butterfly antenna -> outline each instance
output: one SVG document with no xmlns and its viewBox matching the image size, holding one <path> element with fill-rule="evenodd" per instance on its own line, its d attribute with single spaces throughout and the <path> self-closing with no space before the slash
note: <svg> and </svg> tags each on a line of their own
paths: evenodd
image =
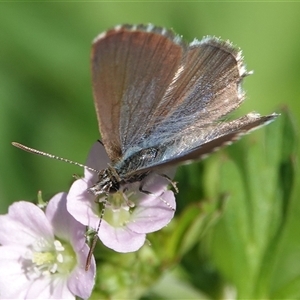
<svg viewBox="0 0 300 300">
<path fill-rule="evenodd" d="M 99 238 L 98 235 L 102 221 L 105 212 L 106 206 L 108 199 L 107 201 L 108 194 L 107 196 L 106 194 L 105 199 L 103 203 L 103 206 L 101 211 L 100 218 L 98 225 L 93 237 L 92 243 L 90 247 L 90 248 L 86 261 L 85 271 L 88 271 L 90 267 L 91 263 L 92 256 L 96 246 L 97 242 Z"/>
<path fill-rule="evenodd" d="M 99 171 L 90 167 L 87 166 L 74 161 L 57 156 L 35 149 L 28 147 L 17 142 L 12 142 L 12 145 L 25 151 L 35 154 L 48 157 L 54 159 L 66 162 L 67 163 L 71 164 L 88 169 L 89 170 L 96 173 L 99 173 Z"/>
</svg>

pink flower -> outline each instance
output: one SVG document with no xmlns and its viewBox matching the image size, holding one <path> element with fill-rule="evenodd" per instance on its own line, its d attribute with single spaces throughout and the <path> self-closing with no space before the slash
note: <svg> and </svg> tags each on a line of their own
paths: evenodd
<svg viewBox="0 0 300 300">
<path fill-rule="evenodd" d="M 126 185 L 126 190 L 121 190 L 113 194 L 109 195 L 108 200 L 105 206 L 105 211 L 98 234 L 99 238 L 105 246 L 119 252 L 130 252 L 138 250 L 144 243 L 146 238 L 146 234 L 160 229 L 167 225 L 174 216 L 175 205 L 175 198 L 173 192 L 167 189 L 169 182 L 165 177 L 151 172 L 143 181 L 143 190 L 151 192 L 151 195 L 138 191 L 142 182 L 138 182 Z M 97 174 L 86 169 L 84 178 L 76 180 L 71 187 L 67 199 L 67 208 L 69 212 L 79 222 L 96 230 L 98 226 L 103 205 L 104 197 L 96 200 L 96 197 L 87 190 L 97 182 Z M 100 170 L 106 168 L 109 160 L 104 148 L 100 143 L 95 143 L 91 150 L 87 162 L 87 166 Z"/>
<path fill-rule="evenodd" d="M 0 270 L 0 298 L 13 299 L 73 299 L 77 296 L 85 299 L 89 297 L 94 286 L 95 272 L 95 262 L 93 257 L 89 271 L 85 272 L 85 264 L 89 249 L 85 242 L 85 226 L 77 222 L 66 210 L 66 193 L 59 193 L 50 200 L 45 212 L 32 203 L 23 201 L 17 202 L 10 206 L 8 214 L 0 216 Z"/>
</svg>

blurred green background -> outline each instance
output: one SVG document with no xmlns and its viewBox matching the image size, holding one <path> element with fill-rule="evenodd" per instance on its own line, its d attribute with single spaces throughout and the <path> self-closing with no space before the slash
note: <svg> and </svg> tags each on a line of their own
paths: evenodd
<svg viewBox="0 0 300 300">
<path fill-rule="evenodd" d="M 127 23 L 151 23 L 173 29 L 187 40 L 192 41 L 194 37 L 200 38 L 205 35 L 213 35 L 230 40 L 242 49 L 248 70 L 254 70 L 254 75 L 247 77 L 243 83 L 248 96 L 237 115 L 241 115 L 254 110 L 262 114 L 269 114 L 287 105 L 293 115 L 297 129 L 300 119 L 300 3 L 249 3 L 143 2 L 108 2 L 72 3 L 46 2 L 16 3 L 0 3 L 0 117 L 0 213 L 5 213 L 10 203 L 20 200 L 34 200 L 38 190 L 42 190 L 46 199 L 58 191 L 67 191 L 72 181 L 72 173 L 82 174 L 82 170 L 74 166 L 26 153 L 10 145 L 13 140 L 41 150 L 84 163 L 90 146 L 99 136 L 98 127 L 94 109 L 91 85 L 89 59 L 92 40 L 101 32 L 118 24 Z M 299 235 L 295 228 L 300 225 L 296 212 L 300 212 L 300 201 L 293 203 L 292 239 L 300 239 Z M 295 251 L 288 259 L 295 269 L 294 273 L 299 274 L 300 244 L 291 246 Z M 188 181 L 181 186 L 184 196 L 199 200 L 204 195 L 189 194 Z M 193 167 L 181 167 L 179 173 L 186 174 L 193 171 Z M 179 207 L 184 207 L 184 197 L 179 195 Z M 214 154 L 210 161 L 219 158 L 218 154 Z M 196 168 L 203 168 L 203 164 L 196 164 Z M 252 134 L 259 138 L 263 133 Z M 298 191 L 293 191 L 295 199 Z M 185 176 L 179 174 L 178 178 Z"/>
</svg>

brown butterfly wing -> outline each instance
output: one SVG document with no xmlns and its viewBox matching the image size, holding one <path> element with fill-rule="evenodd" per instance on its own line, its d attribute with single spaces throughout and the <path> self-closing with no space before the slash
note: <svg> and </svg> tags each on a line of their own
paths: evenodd
<svg viewBox="0 0 300 300">
<path fill-rule="evenodd" d="M 92 67 L 92 78 L 95 103 L 101 136 L 107 152 L 113 163 L 120 160 L 133 138 L 141 140 L 144 126 L 154 110 L 158 107 L 180 64 L 184 46 L 179 39 L 170 32 L 160 28 L 148 26 L 122 26 L 111 30 L 101 35 L 94 41 L 91 55 Z"/>
</svg>

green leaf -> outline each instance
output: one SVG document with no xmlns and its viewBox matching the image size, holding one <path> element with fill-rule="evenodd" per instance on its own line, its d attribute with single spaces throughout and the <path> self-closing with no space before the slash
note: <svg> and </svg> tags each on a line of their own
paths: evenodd
<svg viewBox="0 0 300 300">
<path fill-rule="evenodd" d="M 182 270 L 177 268 L 171 272 L 168 272 L 163 275 L 157 284 L 153 287 L 151 291 L 155 296 L 150 299 L 191 299 L 189 300 L 195 299 L 199 300 L 199 299 L 203 300 L 210 299 L 209 297 L 192 286 L 185 276 L 182 276 Z M 159 298 L 156 296 L 160 296 Z"/>
<path fill-rule="evenodd" d="M 229 157 L 221 160 L 218 171 L 220 187 L 217 193 L 229 193 L 229 200 L 224 215 L 214 230 L 211 248 L 213 259 L 217 266 L 225 277 L 236 286 L 238 298 L 253 298 L 257 299 L 270 298 L 272 293 L 272 281 L 282 273 L 278 270 L 274 270 L 279 258 L 280 248 L 287 220 L 290 216 L 290 207 L 292 191 L 294 186 L 295 170 L 295 165 L 293 157 L 295 157 L 295 131 L 288 113 L 284 111 L 282 115 L 263 131 L 252 135 L 228 149 Z"/>
</svg>

